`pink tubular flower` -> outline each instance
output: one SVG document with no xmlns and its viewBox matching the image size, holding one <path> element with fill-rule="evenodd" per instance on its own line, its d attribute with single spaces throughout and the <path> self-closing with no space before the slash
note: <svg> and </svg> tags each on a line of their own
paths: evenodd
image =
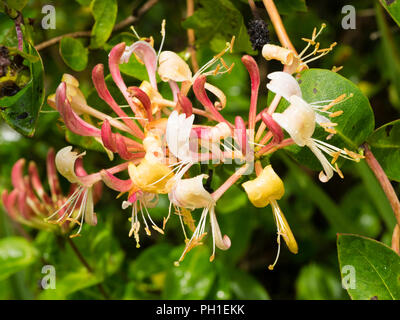
<svg viewBox="0 0 400 320">
<path fill-rule="evenodd" d="M 70 186 L 69 196 L 66 196 L 62 193 L 56 171 L 55 157 L 54 150 L 50 149 L 47 156 L 47 173 L 50 195 L 46 192 L 40 179 L 36 164 L 30 161 L 27 176 L 23 176 L 23 170 L 25 163 L 25 159 L 18 160 L 13 167 L 12 172 L 12 182 L 14 189 L 10 192 L 4 190 L 2 194 L 2 201 L 6 211 L 12 219 L 18 222 L 34 228 L 57 231 L 55 225 L 44 222 L 57 211 L 58 216 L 62 216 L 65 212 L 65 205 L 68 201 L 68 197 L 74 194 L 77 188 L 77 184 L 73 183 Z M 93 189 L 94 203 L 100 198 L 101 190 L 101 185 L 97 184 Z M 73 221 L 64 221 L 60 225 L 62 232 L 66 232 L 74 225 Z M 81 196 L 75 198 L 78 206 L 83 202 L 84 198 Z"/>
</svg>

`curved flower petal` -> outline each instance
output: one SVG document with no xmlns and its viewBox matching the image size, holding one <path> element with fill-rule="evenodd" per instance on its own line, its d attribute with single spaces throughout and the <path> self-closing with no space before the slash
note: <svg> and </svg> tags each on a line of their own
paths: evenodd
<svg viewBox="0 0 400 320">
<path fill-rule="evenodd" d="M 161 79 L 165 82 L 172 80 L 177 82 L 190 81 L 192 80 L 192 73 L 187 63 L 178 55 L 174 52 L 170 51 L 162 51 L 159 57 L 159 64 L 158 73 Z"/>
<path fill-rule="evenodd" d="M 209 176 L 202 174 L 193 178 L 185 179 L 177 179 L 169 195 L 169 200 L 177 206 L 185 208 L 192 210 L 198 208 L 206 208 L 215 205 L 215 201 L 209 192 L 204 188 L 203 184 L 203 180 Z"/>
<path fill-rule="evenodd" d="M 143 61 L 146 67 L 148 74 L 150 82 L 155 90 L 157 87 L 156 75 L 157 65 L 157 54 L 152 46 L 148 42 L 144 41 L 137 41 L 130 46 L 126 47 L 123 53 L 120 57 L 120 63 L 127 63 L 133 53 L 142 61 Z"/>
<path fill-rule="evenodd" d="M 68 180 L 72 183 L 80 183 L 79 177 L 77 175 L 75 171 L 75 162 L 86 153 L 84 152 L 80 154 L 76 152 L 72 151 L 72 146 L 67 146 L 58 151 L 55 158 L 55 163 L 58 171 L 62 175 Z"/>
<path fill-rule="evenodd" d="M 230 238 L 226 235 L 222 236 L 221 232 L 216 216 L 214 207 L 213 206 L 210 210 L 210 216 L 211 226 L 213 237 L 214 240 L 217 247 L 222 250 L 227 250 L 231 247 L 231 242 Z"/>
<path fill-rule="evenodd" d="M 299 97 L 294 95 L 290 97 L 291 105 L 282 113 L 276 113 L 272 114 L 273 120 L 277 122 L 281 127 L 287 131 L 296 144 L 300 146 L 304 146 L 312 136 L 314 132 L 315 128 L 315 113 L 313 109 L 303 100 Z"/>
<path fill-rule="evenodd" d="M 100 137 L 101 135 L 100 130 L 89 124 L 83 120 L 73 111 L 69 102 L 66 96 L 66 86 L 65 82 L 61 82 L 57 89 L 56 94 L 56 106 L 68 129 L 77 134 L 83 136 L 91 136 Z"/>
<path fill-rule="evenodd" d="M 283 97 L 289 102 L 291 96 L 297 96 L 301 98 L 302 96 L 301 90 L 299 85 L 295 78 L 289 74 L 285 72 L 278 72 L 280 71 L 271 73 L 267 76 L 271 81 L 267 84 L 267 88 L 274 93 Z"/>
<path fill-rule="evenodd" d="M 100 172 L 102 179 L 102 180 L 106 185 L 107 186 L 112 189 L 121 192 L 126 192 L 128 191 L 132 188 L 133 184 L 131 180 L 130 179 L 126 180 L 123 180 L 116 177 L 106 170 L 101 170 Z"/>
<path fill-rule="evenodd" d="M 166 131 L 166 138 L 168 147 L 171 153 L 177 158 L 184 161 L 191 161 L 190 152 L 190 135 L 194 119 L 193 113 L 190 117 L 186 118 L 186 114 L 181 114 L 179 115 L 177 111 L 173 111 L 168 119 Z"/>
</svg>

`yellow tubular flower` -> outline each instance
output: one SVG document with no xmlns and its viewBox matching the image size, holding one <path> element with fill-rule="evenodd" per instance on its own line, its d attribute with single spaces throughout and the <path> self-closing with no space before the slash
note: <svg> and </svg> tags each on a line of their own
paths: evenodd
<svg viewBox="0 0 400 320">
<path fill-rule="evenodd" d="M 282 181 L 279 177 L 274 171 L 271 165 L 265 167 L 261 174 L 255 179 L 244 183 L 242 185 L 246 192 L 250 200 L 254 206 L 260 208 L 265 207 L 269 204 L 271 200 L 279 200 L 284 194 L 284 186 Z"/>
<path fill-rule="evenodd" d="M 168 183 L 174 174 L 170 168 L 166 165 L 157 161 L 151 157 L 145 157 L 138 166 L 137 166 L 132 163 L 128 166 L 129 175 L 132 181 L 137 188 L 144 192 L 166 194 L 171 190 L 172 184 Z"/>
<path fill-rule="evenodd" d="M 284 186 L 282 181 L 273 169 L 271 165 L 268 165 L 256 179 L 243 183 L 242 185 L 246 192 L 250 201 L 251 201 L 254 206 L 259 207 L 266 207 L 269 203 L 271 205 L 277 227 L 277 232 L 278 236 L 277 240 L 278 246 L 278 252 L 274 263 L 268 267 L 272 270 L 278 259 L 280 251 L 280 237 L 282 236 L 287 246 L 292 253 L 297 254 L 298 252 L 298 246 L 293 234 L 286 219 L 277 202 L 284 194 Z"/>
</svg>

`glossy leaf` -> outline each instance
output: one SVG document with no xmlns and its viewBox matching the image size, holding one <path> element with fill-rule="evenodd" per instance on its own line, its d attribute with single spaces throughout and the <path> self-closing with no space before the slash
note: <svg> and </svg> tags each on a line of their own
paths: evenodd
<svg viewBox="0 0 400 320">
<path fill-rule="evenodd" d="M 329 134 L 317 125 L 313 137 L 343 149 L 345 147 L 350 150 L 357 150 L 359 146 L 363 143 L 372 132 L 374 127 L 374 118 L 372 110 L 368 100 L 362 93 L 354 83 L 338 74 L 329 70 L 319 69 L 309 69 L 302 73 L 299 81 L 304 101 L 309 103 L 335 99 L 343 94 L 349 95 L 353 93 L 352 97 L 334 106 L 329 110 L 333 112 L 343 110 L 343 114 L 332 119 L 338 124 L 335 128 L 337 132 L 330 141 L 325 139 Z M 315 170 L 321 170 L 321 165 L 311 151 L 307 148 L 301 148 L 297 146 L 292 146 L 284 150 L 287 150 L 292 153 L 293 157 L 301 163 L 306 165 Z M 283 98 L 276 112 L 282 112 L 288 104 Z"/>
<path fill-rule="evenodd" d="M 56 285 L 56 289 L 49 289 L 45 290 L 39 295 L 39 299 L 44 300 L 58 300 L 65 299 L 71 294 L 83 289 L 90 287 L 99 283 L 104 279 L 102 277 L 95 274 L 90 273 L 85 269 L 83 268 L 75 272 L 71 272 L 67 274 L 61 278 L 57 278 Z"/>
<path fill-rule="evenodd" d="M 23 238 L 19 237 L 9 237 L 0 240 L 0 281 L 5 279 L 11 275 L 25 268 L 31 264 L 35 261 L 38 255 L 37 251 L 33 245 Z"/>
<path fill-rule="evenodd" d="M 380 2 L 382 5 L 387 11 L 391 16 L 396 23 L 400 26 L 400 1 L 398 0 L 380 0 Z"/>
<path fill-rule="evenodd" d="M 80 40 L 68 37 L 64 37 L 60 42 L 60 46 L 59 48 L 60 54 L 64 62 L 72 69 L 76 71 L 81 71 L 85 69 L 88 61 L 88 49 L 84 47 Z"/>
<path fill-rule="evenodd" d="M 395 120 L 397 121 L 390 122 L 379 128 L 368 138 L 368 142 L 374 155 L 384 170 L 387 175 L 391 180 L 400 181 L 400 120 Z"/>
<path fill-rule="evenodd" d="M 355 275 L 355 288 L 348 288 L 347 291 L 352 299 L 361 300 L 396 300 L 400 299 L 400 256 L 394 252 L 391 248 L 375 240 L 356 235 L 346 234 L 338 234 L 337 242 L 339 263 L 341 269 L 343 273 L 341 278 L 349 277 L 350 273 L 342 269 L 346 266 L 354 267 Z"/>
<path fill-rule="evenodd" d="M 41 107 L 43 104 L 45 96 L 44 89 L 44 73 L 43 64 L 39 54 L 33 46 L 28 42 L 27 47 L 28 54 L 33 56 L 38 57 L 38 61 L 33 63 L 28 63 L 30 74 L 30 79 L 22 89 L 13 96 L 6 96 L 0 99 L 0 112 L 5 121 L 14 129 L 25 136 L 32 136 L 35 130 L 35 126 L 38 118 Z"/>
<path fill-rule="evenodd" d="M 116 0 L 94 0 L 91 4 L 91 8 L 95 21 L 95 23 L 92 29 L 91 48 L 98 48 L 102 46 L 108 39 L 113 29 L 117 15 L 118 6 Z"/>
</svg>

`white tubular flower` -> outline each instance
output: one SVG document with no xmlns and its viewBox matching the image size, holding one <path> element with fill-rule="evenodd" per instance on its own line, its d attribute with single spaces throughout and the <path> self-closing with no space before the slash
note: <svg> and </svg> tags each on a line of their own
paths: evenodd
<svg viewBox="0 0 400 320">
<path fill-rule="evenodd" d="M 227 123 L 223 122 L 220 122 L 211 129 L 211 141 L 214 142 L 218 142 L 231 136 L 232 132 Z"/>
<path fill-rule="evenodd" d="M 227 235 L 222 236 L 215 212 L 215 207 L 216 203 L 210 193 L 203 188 L 202 180 L 208 176 L 203 173 L 193 178 L 187 179 L 180 179 L 177 181 L 169 195 L 169 198 L 171 202 L 170 211 L 172 204 L 176 207 L 183 228 L 183 225 L 180 210 L 185 210 L 186 209 L 193 210 L 197 208 L 203 208 L 202 214 L 195 230 L 191 238 L 186 242 L 186 246 L 177 264 L 182 261 L 187 253 L 196 246 L 200 245 L 203 238 L 206 234 L 205 227 L 208 214 L 210 213 L 210 222 L 213 240 L 213 252 L 209 261 L 213 261 L 215 254 L 215 246 L 222 250 L 226 250 L 230 248 L 231 242 Z"/>
<path fill-rule="evenodd" d="M 93 194 L 93 184 L 97 181 L 90 178 L 85 180 L 86 177 L 80 177 L 76 175 L 76 161 L 86 153 L 84 152 L 80 154 L 76 152 L 72 151 L 72 146 L 68 146 L 57 152 L 55 159 L 55 163 L 58 171 L 67 179 L 72 183 L 76 183 L 78 187 L 66 202 L 59 209 L 46 219 L 53 223 L 63 224 L 67 221 L 78 224 L 79 225 L 79 229 L 76 234 L 69 236 L 73 237 L 79 236 L 84 222 L 85 222 L 93 226 L 97 224 L 97 217 L 94 211 Z M 57 220 L 51 220 L 53 217 L 57 217 Z M 84 171 L 82 167 L 80 171 Z"/>
<path fill-rule="evenodd" d="M 76 175 L 75 170 L 75 163 L 77 159 L 84 156 L 86 152 L 79 154 L 76 152 L 72 151 L 72 146 L 67 146 L 57 152 L 55 160 L 56 167 L 60 174 L 64 176 L 69 182 L 74 183 L 79 183 L 79 179 Z"/>
<path fill-rule="evenodd" d="M 346 95 L 344 94 L 333 100 L 322 101 L 330 103 L 326 105 L 318 105 L 319 102 L 314 103 L 308 103 L 302 99 L 301 90 L 295 79 L 287 73 L 281 72 L 274 72 L 267 77 L 273 80 L 266 87 L 276 94 L 284 97 L 291 104 L 281 113 L 274 113 L 272 117 L 290 136 L 296 144 L 302 147 L 307 145 L 321 163 L 323 170 L 319 176 L 320 181 L 327 182 L 333 175 L 333 171 L 337 172 L 343 179 L 343 175 L 337 165 L 336 160 L 340 156 L 350 160 L 358 161 L 362 156 L 346 149 L 342 150 L 325 142 L 312 138 L 315 130 L 315 124 L 318 123 L 326 131 L 331 134 L 326 138 L 328 139 L 337 132 L 334 128 L 337 124 L 332 122 L 326 117 L 319 113 L 323 113 L 332 118 L 341 115 L 343 110 L 332 112 L 328 111 L 331 107 L 346 100 Z M 324 156 L 323 151 L 334 158 L 331 163 Z"/>
<path fill-rule="evenodd" d="M 304 100 L 296 96 L 291 96 L 289 101 L 291 102 L 290 106 L 282 113 L 274 113 L 272 116 L 274 120 L 284 129 L 286 130 L 297 145 L 302 146 L 306 145 L 308 141 L 312 136 L 314 132 L 315 128 L 315 113 Z"/>
<path fill-rule="evenodd" d="M 289 74 L 285 72 L 274 72 L 267 75 L 267 77 L 271 80 L 267 85 L 267 88 L 271 91 L 283 97 L 289 101 L 291 96 L 297 96 L 301 98 L 302 96 L 301 90 L 299 85 L 297 81 Z"/>
<path fill-rule="evenodd" d="M 177 206 L 193 210 L 197 208 L 202 208 L 207 207 L 211 205 L 215 205 L 215 202 L 209 192 L 204 189 L 203 183 L 203 179 L 207 179 L 208 175 L 202 174 L 193 178 L 187 179 L 179 179 L 175 184 L 173 188 L 169 194 L 169 198 L 172 203 Z"/>
<path fill-rule="evenodd" d="M 178 55 L 174 52 L 170 51 L 162 51 L 159 57 L 159 64 L 158 73 L 161 79 L 166 82 L 172 80 L 176 82 L 191 81 L 192 79 L 192 73 L 189 67 L 185 61 Z"/>
<path fill-rule="evenodd" d="M 168 119 L 166 131 L 166 138 L 168 147 L 170 152 L 177 158 L 183 161 L 188 162 L 192 160 L 190 153 L 190 136 L 193 123 L 194 119 L 194 114 L 187 118 L 185 114 L 181 114 L 179 115 L 177 111 L 173 111 Z"/>
</svg>

